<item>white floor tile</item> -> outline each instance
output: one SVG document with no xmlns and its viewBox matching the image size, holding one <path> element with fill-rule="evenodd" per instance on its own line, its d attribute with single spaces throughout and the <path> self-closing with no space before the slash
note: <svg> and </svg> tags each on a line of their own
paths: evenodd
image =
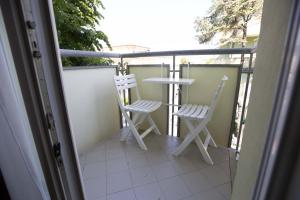
<svg viewBox="0 0 300 200">
<path fill-rule="evenodd" d="M 197 171 L 185 174 L 184 174 L 180 176 L 185 183 L 189 190 L 192 194 L 198 193 L 202 191 L 208 190 L 213 188 L 213 187 L 200 171 Z"/>
<path fill-rule="evenodd" d="M 172 163 L 171 161 L 168 161 L 158 164 L 152 166 L 152 168 L 155 174 L 157 179 L 160 180 L 167 178 L 169 178 L 177 175 L 177 173 L 174 168 L 173 169 Z"/>
<path fill-rule="evenodd" d="M 182 199 L 183 200 L 199 200 L 196 198 L 197 197 L 193 195 Z"/>
<path fill-rule="evenodd" d="M 165 149 L 166 148 L 171 148 L 176 147 L 180 145 L 181 141 L 179 138 L 173 137 L 172 138 L 167 136 L 163 138 L 159 140 L 158 139 L 158 143 L 162 146 L 161 147 Z"/>
<path fill-rule="evenodd" d="M 209 146 L 208 151 L 211 157 L 215 164 L 221 163 L 229 160 L 229 153 L 227 149 L 225 148 L 220 148 L 210 147 Z"/>
<path fill-rule="evenodd" d="M 190 152 L 184 155 L 179 156 L 187 159 L 191 161 L 196 169 L 203 169 L 209 167 L 210 167 L 212 166 L 204 161 L 202 156 L 199 150 L 197 148 L 197 150 Z"/>
<path fill-rule="evenodd" d="M 214 166 L 207 168 L 201 170 L 201 172 L 208 180 L 213 186 L 216 186 L 224 184 L 230 181 L 230 177 L 229 174 L 226 174 L 225 171 L 215 165 Z"/>
<path fill-rule="evenodd" d="M 126 170 L 121 172 L 110 174 L 107 175 L 107 190 L 109 194 L 116 192 L 118 192 L 123 190 L 127 190 L 131 188 L 132 188 L 132 182 L 130 176 L 130 174 L 128 170 Z"/>
<path fill-rule="evenodd" d="M 120 148 L 122 148 L 122 143 L 117 139 L 109 139 L 111 140 L 107 140 L 106 143 L 106 149 L 109 150 Z"/>
<path fill-rule="evenodd" d="M 145 156 L 146 152 L 146 151 L 141 149 L 139 146 L 135 145 L 128 145 L 128 147 L 127 145 L 125 149 L 124 147 L 124 150 L 126 154 L 126 155 L 128 158 L 133 157 L 140 155 L 141 156 Z"/>
<path fill-rule="evenodd" d="M 197 200 L 224 200 L 223 196 L 220 194 L 219 193 L 217 190 L 213 189 L 208 191 L 207 191 L 196 194 L 195 196 Z"/>
<path fill-rule="evenodd" d="M 86 164 L 83 171 L 83 177 L 84 179 L 93 178 L 101 176 L 105 176 L 106 174 L 106 163 L 104 162 L 96 162 L 98 163 L 94 163 Z"/>
<path fill-rule="evenodd" d="M 230 199 L 230 173 L 228 160 L 226 156 L 227 149 L 208 148 L 216 164 L 212 166 L 204 162 L 201 154 L 195 144 L 190 145 L 180 156 L 176 157 L 171 154 L 182 140 L 177 138 L 173 138 L 166 136 L 160 136 L 153 134 L 146 137 L 147 141 L 148 151 L 141 150 L 136 142 L 135 138 L 132 137 L 130 141 L 120 142 L 117 136 L 104 140 L 91 151 L 80 156 L 81 169 L 83 170 L 84 183 L 88 196 L 88 200 L 116 200 L 120 199 L 129 200 L 191 200 L 225 200 Z"/>
<path fill-rule="evenodd" d="M 125 157 L 125 154 L 122 148 L 113 148 L 115 149 L 110 149 L 106 151 L 107 155 L 106 153 L 107 160 L 110 160 Z"/>
<path fill-rule="evenodd" d="M 221 195 L 227 200 L 229 200 L 231 197 L 231 183 L 229 183 L 231 182 L 227 183 L 223 185 L 221 185 L 217 187 L 216 188 L 217 191 L 220 192 Z"/>
<path fill-rule="evenodd" d="M 115 193 L 112 194 L 107 197 L 107 200 L 136 200 L 135 195 L 133 191 L 134 190 L 125 190 L 127 191 L 123 191 Z"/>
<path fill-rule="evenodd" d="M 84 181 L 85 191 L 88 199 L 94 199 L 107 196 L 106 195 L 106 177 L 105 176 L 101 177 L 100 177 L 88 179 Z"/>
<path fill-rule="evenodd" d="M 101 150 L 96 150 L 89 152 L 86 157 L 86 163 L 89 163 L 102 162 L 106 160 L 106 155 L 105 151 Z"/>
<path fill-rule="evenodd" d="M 145 156 L 146 155 L 137 155 L 133 156 L 127 156 L 127 159 L 129 167 L 132 168 L 147 166 L 149 166 L 149 163 Z"/>
<path fill-rule="evenodd" d="M 136 196 L 137 200 L 164 200 L 164 198 L 159 186 L 158 183 L 152 183 L 143 186 L 137 187 L 134 189 Z"/>
<path fill-rule="evenodd" d="M 152 150 L 148 150 L 150 151 L 146 153 L 147 160 L 148 160 L 150 164 L 158 164 L 169 160 L 168 155 L 166 154 L 162 151 Z"/>
<path fill-rule="evenodd" d="M 101 141 L 94 147 L 94 149 L 92 150 L 97 151 L 105 151 L 106 149 L 106 140 L 105 139 Z"/>
<path fill-rule="evenodd" d="M 156 178 L 154 173 L 151 167 L 147 166 L 146 167 L 142 167 L 131 169 L 130 170 L 131 175 L 133 184 L 134 187 L 144 185 L 149 183 L 156 182 Z"/>
<path fill-rule="evenodd" d="M 106 196 L 102 196 L 104 197 L 99 197 L 92 199 L 87 199 L 90 200 L 107 200 Z"/>
<path fill-rule="evenodd" d="M 160 144 L 156 141 L 148 142 L 146 141 L 145 143 L 148 149 L 153 150 L 157 150 L 161 149 Z"/>
<path fill-rule="evenodd" d="M 166 200 L 177 200 L 182 199 L 191 195 L 183 181 L 179 176 L 178 176 L 170 178 L 166 179 L 165 179 L 159 182 L 159 184 Z"/>
<path fill-rule="evenodd" d="M 116 159 L 107 161 L 107 172 L 109 173 L 113 173 L 121 171 L 128 170 L 128 166 L 127 162 L 125 158 L 120 158 Z"/>
<path fill-rule="evenodd" d="M 229 165 L 230 167 L 229 161 L 227 161 L 220 163 L 216 164 L 216 166 L 224 171 L 225 173 L 230 175 L 230 169 Z"/>
<path fill-rule="evenodd" d="M 182 157 L 176 157 L 171 161 L 174 168 L 177 173 L 177 174 L 181 174 L 191 172 L 196 170 L 196 168 L 190 160 L 186 158 Z"/>
</svg>

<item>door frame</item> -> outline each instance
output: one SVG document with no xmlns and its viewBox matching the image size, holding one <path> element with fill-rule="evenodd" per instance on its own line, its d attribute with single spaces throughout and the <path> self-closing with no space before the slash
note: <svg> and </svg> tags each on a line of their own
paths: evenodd
<svg viewBox="0 0 300 200">
<path fill-rule="evenodd" d="M 299 122 L 300 114 L 300 1 L 293 1 L 293 11 L 290 18 L 288 35 L 287 36 L 284 55 L 280 74 L 271 118 L 266 141 L 255 188 L 253 195 L 253 199 L 257 200 L 270 199 L 274 200 L 287 199 L 296 199 L 294 195 L 298 195 L 297 198 L 300 197 L 299 191 L 297 189 L 297 180 L 299 188 L 300 168 L 300 126 Z"/>
<path fill-rule="evenodd" d="M 18 0 L 12 0 L 8 1 L 0 1 L 2 11 L 12 53 L 29 121 L 49 192 L 51 199 L 84 199 L 84 194 L 80 170 L 78 157 L 71 132 L 63 91 L 61 72 L 62 69 L 61 64 L 56 30 L 52 6 L 52 1 Z"/>
</svg>

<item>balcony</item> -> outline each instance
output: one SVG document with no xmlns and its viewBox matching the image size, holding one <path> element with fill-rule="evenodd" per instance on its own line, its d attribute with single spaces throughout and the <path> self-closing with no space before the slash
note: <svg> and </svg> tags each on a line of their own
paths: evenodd
<svg viewBox="0 0 300 200">
<path fill-rule="evenodd" d="M 61 68 L 53 15 L 51 4 L 47 1 L 25 1 L 5 1 L 1 6 L 1 74 L 1 154 L 0 159 L 3 178 L 12 199 L 46 199 L 50 195 L 52 199 L 145 199 L 150 198 L 159 199 L 193 199 L 228 199 L 228 194 L 232 193 L 231 200 L 250 199 L 298 199 L 293 196 L 298 194 L 297 185 L 299 136 L 298 110 L 299 82 L 299 3 L 295 1 L 264 1 L 261 31 L 257 49 L 253 82 L 252 75 L 254 65 L 250 64 L 256 53 L 251 50 L 215 50 L 175 51 L 131 54 L 117 54 L 61 50 L 61 56 L 85 56 L 108 57 L 114 59 L 116 66 L 82 66 Z M 112 77 L 115 73 L 135 73 L 139 78 L 138 83 L 145 97 L 164 101 L 165 105 L 153 117 L 163 133 L 159 138 L 151 134 L 145 141 L 150 150 L 141 152 L 132 138 L 126 143 L 117 141 L 127 125 L 121 117 L 115 98 Z M 233 72 L 223 94 L 226 101 L 221 100 L 209 127 L 220 148 L 208 149 L 215 162 L 215 166 L 206 166 L 195 146 L 190 146 L 180 157 L 175 157 L 169 153 L 185 136 L 185 128 L 182 122 L 170 114 L 178 108 L 174 105 L 187 102 L 205 103 L 209 97 L 219 70 L 221 74 Z M 195 76 L 196 82 L 189 89 L 185 87 L 164 87 L 142 82 L 145 77 L 160 76 Z M 239 56 L 244 53 L 247 59 L 243 67 L 227 67 L 232 64 L 239 65 Z M 162 173 L 154 165 L 169 162 Z M 126 92 L 124 98 L 125 102 L 133 101 L 130 92 Z M 141 166 L 132 167 L 132 163 L 146 163 L 144 172 Z M 235 158 L 237 154 L 238 164 L 235 174 Z M 214 64 L 219 66 L 214 68 L 208 64 Z M 249 107 L 247 106 L 251 88 Z"/>
<path fill-rule="evenodd" d="M 113 59 L 117 65 L 103 66 L 76 66 L 64 67 L 63 76 L 67 106 L 80 161 L 85 191 L 89 199 L 181 199 L 230 199 L 231 191 L 235 173 L 236 163 L 236 157 L 240 151 L 244 124 L 246 116 L 253 69 L 252 63 L 255 55 L 253 49 L 211 49 L 207 50 L 177 51 L 133 53 L 129 54 L 116 54 L 66 50 L 61 50 L 62 56 L 108 57 Z M 163 136 L 151 134 L 144 139 L 149 151 L 141 150 L 133 137 L 125 142 L 120 142 L 120 135 L 127 129 L 127 123 L 119 111 L 113 79 L 114 74 L 135 74 L 141 95 L 145 99 L 162 101 L 164 105 L 152 115 L 152 116 Z M 188 130 L 173 113 L 178 111 L 179 106 L 185 103 L 200 104 L 209 104 L 214 90 L 223 74 L 229 77 L 210 123 L 208 127 L 219 148 L 209 147 L 208 150 L 214 162 L 214 166 L 205 163 L 196 145 L 192 144 L 178 158 L 172 155 L 175 149 L 181 142 Z M 191 78 L 196 80 L 191 86 L 163 85 L 143 82 L 143 79 L 150 77 L 162 77 Z M 129 90 L 124 93 L 124 104 L 135 101 L 135 94 Z M 240 57 L 243 53 L 246 57 L 244 64 L 240 64 Z"/>
</svg>

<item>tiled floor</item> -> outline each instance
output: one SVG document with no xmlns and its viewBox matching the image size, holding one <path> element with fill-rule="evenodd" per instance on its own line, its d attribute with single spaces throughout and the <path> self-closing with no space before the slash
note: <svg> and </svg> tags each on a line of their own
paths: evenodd
<svg viewBox="0 0 300 200">
<path fill-rule="evenodd" d="M 81 156 L 80 159 L 86 194 L 89 200 L 223 200 L 230 199 L 231 187 L 230 181 L 229 158 L 229 154 L 226 149 L 218 148 L 210 148 L 209 151 L 216 165 L 212 166 L 205 163 L 202 159 L 199 151 L 195 145 L 191 145 L 183 154 L 178 157 L 171 156 L 171 153 L 181 141 L 177 138 L 152 134 L 148 135 L 144 140 L 149 150 L 147 152 L 140 149 L 133 138 L 126 142 L 120 142 L 118 133 L 113 137 L 101 142 L 92 150 L 86 154 Z"/>
</svg>

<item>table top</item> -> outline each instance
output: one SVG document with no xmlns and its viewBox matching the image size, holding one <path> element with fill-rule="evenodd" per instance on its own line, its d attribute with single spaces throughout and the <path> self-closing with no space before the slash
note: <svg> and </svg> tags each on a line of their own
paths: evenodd
<svg viewBox="0 0 300 200">
<path fill-rule="evenodd" d="M 147 78 L 142 81 L 144 82 L 148 82 L 164 84 L 173 84 L 188 85 L 192 85 L 192 83 L 196 80 L 192 79 L 175 78 L 171 78 L 155 77 L 150 77 L 152 78 Z"/>
</svg>

